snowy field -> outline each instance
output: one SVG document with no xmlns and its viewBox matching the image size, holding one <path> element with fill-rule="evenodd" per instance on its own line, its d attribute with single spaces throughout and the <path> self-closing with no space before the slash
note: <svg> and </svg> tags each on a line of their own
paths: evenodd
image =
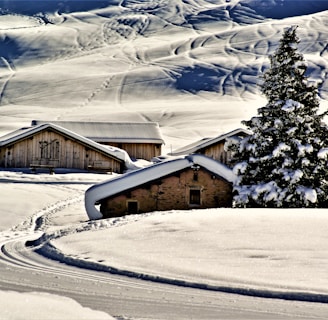
<svg viewBox="0 0 328 320">
<path fill-rule="evenodd" d="M 45 1 L 34 9 L 30 1 L 11 1 L 12 7 L 0 16 L 0 135 L 30 124 L 32 119 L 95 121 L 154 121 L 159 122 L 165 143 L 164 154 L 204 137 L 212 137 L 240 127 L 240 121 L 249 119 L 265 102 L 257 86 L 258 76 L 269 63 L 268 56 L 276 47 L 284 27 L 297 23 L 301 51 L 308 62 L 311 78 L 324 80 L 320 94 L 322 106 L 327 106 L 328 89 L 327 72 L 328 63 L 327 42 L 328 1 L 267 1 L 251 0 L 211 1 L 201 0 L 187 1 L 173 0 L 131 1 L 112 1 L 113 6 L 101 7 L 98 2 L 80 1 L 81 8 L 57 8 L 54 1 Z M 43 244 L 43 252 L 85 267 L 110 266 L 122 271 L 161 277 L 165 281 L 177 280 L 239 290 L 246 289 L 282 293 L 292 292 L 299 297 L 309 294 L 318 297 L 328 295 L 327 210 L 209 210 L 157 213 L 111 220 L 88 222 L 83 202 L 84 191 L 93 184 L 111 176 L 76 173 L 32 174 L 19 170 L 14 172 L 0 171 L 0 235 L 1 243 L 21 235 L 33 233 L 32 227 L 38 217 L 43 216 L 45 237 L 56 249 L 51 251 L 49 246 Z M 85 309 L 72 300 L 38 293 L 24 294 L 0 291 L 0 318 L 17 319 L 16 306 L 28 314 L 37 298 L 41 317 L 65 318 L 72 310 L 78 317 L 108 319 L 108 315 Z"/>
<path fill-rule="evenodd" d="M 86 231 L 74 232 L 49 242 L 71 259 L 78 259 L 77 265 L 92 266 L 92 262 L 122 270 L 132 271 L 136 274 L 147 274 L 165 279 L 181 280 L 191 283 L 207 284 L 214 287 L 232 287 L 236 292 L 240 289 L 260 289 L 267 291 L 306 293 L 328 294 L 328 254 L 327 249 L 328 219 L 327 210 L 272 210 L 211 209 L 207 210 L 160 212 L 143 216 L 134 216 L 94 223 L 85 227 Z"/>
<path fill-rule="evenodd" d="M 59 214 L 61 218 L 60 225 L 45 223 L 45 227 L 51 226 L 57 228 L 63 229 L 72 224 L 77 227 L 88 218 L 83 209 L 84 190 L 91 185 L 104 179 L 104 175 L 69 173 L 57 174 L 53 176 L 48 174 L 30 174 L 19 170 L 17 171 L 0 171 L 1 214 L 0 219 L 0 245 L 4 244 L 12 239 L 34 235 L 34 225 L 37 218 L 43 216 L 47 221 L 52 215 Z M 27 293 L 19 293 L 0 290 L 0 318 L 8 320 L 45 319 L 113 319 L 109 315 L 83 307 L 73 300 L 69 298 L 56 295 L 37 292 Z"/>
<path fill-rule="evenodd" d="M 107 270 L 114 269 L 115 272 L 170 283 L 174 282 L 193 287 L 206 287 L 238 293 L 248 292 L 255 295 L 274 296 L 282 298 L 287 295 L 299 299 L 322 301 L 328 297 L 328 254 L 327 249 L 328 219 L 327 210 L 302 209 L 298 210 L 242 209 L 216 209 L 184 211 L 157 212 L 141 215 L 94 221 L 89 221 L 84 209 L 83 192 L 92 184 L 109 178 L 109 175 L 94 175 L 79 173 L 61 173 L 50 175 L 46 173 L 34 174 L 19 172 L 0 171 L 0 191 L 4 198 L 12 201 L 2 201 L 2 212 L 10 214 L 0 216 L 0 243 L 22 236 L 35 236 L 33 221 L 42 216 L 44 233 L 42 241 L 38 242 L 40 252 L 45 255 L 76 266 L 99 270 Z M 90 319 L 103 317 L 102 313 L 92 315 L 92 310 L 86 310 L 70 299 L 40 293 L 39 310 L 45 311 L 46 319 L 59 316 L 63 319 L 70 319 L 70 313 L 64 314 L 65 307 Z M 37 300 L 38 293 L 29 294 L 8 293 L 0 291 L 0 295 L 10 298 L 11 303 L 0 304 L 1 315 L 8 319 L 20 319 L 15 311 L 17 301 L 21 302 L 21 308 L 29 312 Z M 36 319 L 40 318 L 41 311 L 30 318 Z M 13 199 L 20 199 L 17 205 L 13 205 Z M 53 310 L 60 310 L 59 315 Z"/>
</svg>

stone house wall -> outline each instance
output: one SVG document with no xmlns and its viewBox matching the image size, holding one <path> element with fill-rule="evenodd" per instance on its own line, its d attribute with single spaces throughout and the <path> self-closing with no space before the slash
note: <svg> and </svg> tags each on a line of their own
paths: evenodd
<svg viewBox="0 0 328 320">
<path fill-rule="evenodd" d="M 231 207 L 232 203 L 232 187 L 230 183 L 218 176 L 202 168 L 198 168 L 195 170 L 191 168 L 187 169 L 137 187 L 124 192 L 115 196 L 102 200 L 100 210 L 104 217 L 114 217 L 123 215 L 149 212 L 154 211 L 177 210 L 184 210 L 198 208 Z"/>
</svg>

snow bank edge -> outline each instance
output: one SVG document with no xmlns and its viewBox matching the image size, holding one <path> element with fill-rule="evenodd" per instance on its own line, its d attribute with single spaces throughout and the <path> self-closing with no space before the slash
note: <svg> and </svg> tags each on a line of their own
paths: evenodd
<svg viewBox="0 0 328 320">
<path fill-rule="evenodd" d="M 66 255 L 51 244 L 52 243 L 47 242 L 35 250 L 35 252 L 47 258 L 64 263 L 71 266 L 97 271 L 106 272 L 111 274 L 123 276 L 140 279 L 148 281 L 173 285 L 197 289 L 213 291 L 232 294 L 236 294 L 253 297 L 273 299 L 318 303 L 328 303 L 328 294 L 323 294 L 303 291 L 279 290 L 261 289 L 257 288 L 213 285 L 206 283 L 188 281 L 175 278 L 170 278 L 126 270 L 104 265 L 100 263 L 90 261 L 86 261 L 81 259 L 70 257 Z"/>
</svg>

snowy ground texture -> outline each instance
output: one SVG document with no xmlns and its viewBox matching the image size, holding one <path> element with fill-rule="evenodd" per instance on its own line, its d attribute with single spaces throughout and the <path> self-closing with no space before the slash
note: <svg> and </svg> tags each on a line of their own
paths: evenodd
<svg viewBox="0 0 328 320">
<path fill-rule="evenodd" d="M 166 143 L 164 149 L 165 153 L 205 137 L 218 135 L 240 127 L 240 121 L 249 119 L 265 102 L 257 87 L 258 76 L 269 63 L 268 56 L 275 49 L 285 27 L 297 23 L 301 51 L 308 62 L 310 77 L 324 82 L 320 91 L 321 105 L 327 106 L 328 87 L 327 74 L 328 60 L 327 41 L 328 1 L 258 0 L 195 0 L 191 1 L 171 0 L 128 1 L 103 2 L 105 1 L 75 1 L 65 4 L 55 1 L 1 1 L 0 30 L 0 135 L 30 124 L 32 119 L 111 121 L 155 121 L 159 123 Z M 84 191 L 93 184 L 109 178 L 103 175 L 87 175 L 79 173 L 48 175 L 0 171 L 1 214 L 0 218 L 1 240 L 11 239 L 19 231 L 28 233 L 36 218 L 42 216 L 45 237 L 39 250 L 87 267 L 108 266 L 124 271 L 158 277 L 166 281 L 194 282 L 234 290 L 254 289 L 258 293 L 262 292 L 294 293 L 294 297 L 327 299 L 327 210 L 272 211 L 224 210 L 155 213 L 144 216 L 89 222 L 83 206 Z M 0 317 L 17 319 L 7 301 L 34 301 L 35 296 L 0 292 Z M 57 297 L 58 304 L 67 304 L 67 309 L 80 308 L 81 319 L 86 310 L 70 301 Z M 42 295 L 42 302 L 48 299 Z"/>
<path fill-rule="evenodd" d="M 274 210 L 211 209 L 206 210 L 159 212 L 146 215 L 128 217 L 85 224 L 80 230 L 65 231 L 63 235 L 57 231 L 55 237 L 40 251 L 46 254 L 58 256 L 65 255 L 65 261 L 91 268 L 111 270 L 100 266 L 109 266 L 119 273 L 129 274 L 165 282 L 173 282 L 198 287 L 220 288 L 227 291 L 241 293 L 250 290 L 250 294 L 283 297 L 289 295 L 299 299 L 311 299 L 319 301 L 328 301 L 328 254 L 327 249 L 328 219 L 327 210 Z M 57 252 L 52 251 L 55 246 Z"/>
<path fill-rule="evenodd" d="M 84 190 L 91 185 L 104 179 L 104 175 L 69 173 L 65 172 L 52 176 L 47 173 L 35 174 L 26 173 L 26 169 L 16 171 L 0 171 L 1 214 L 0 219 L 0 245 L 4 244 L 8 241 L 16 238 L 33 236 L 36 221 L 40 216 L 44 220 L 42 224 L 44 228 L 62 229 L 73 224 L 77 229 L 81 222 L 85 221 L 87 217 L 83 209 Z M 75 301 L 69 298 L 56 295 L 37 292 L 29 293 L 20 293 L 0 290 L 0 318 L 8 320 L 45 319 L 114 319 L 105 313 L 83 307 Z M 60 224 L 51 223 L 51 216 L 60 215 Z"/>
<path fill-rule="evenodd" d="M 37 319 L 43 320 L 64 319 L 79 319 L 84 320 L 88 319 L 107 320 L 115 319 L 105 313 L 85 308 L 80 305 L 75 301 L 71 299 L 51 294 L 41 293 L 18 293 L 14 292 L 0 291 L 1 311 L 1 319 L 9 320 L 10 319 L 16 320 Z"/>
<path fill-rule="evenodd" d="M 41 238 L 35 242 L 39 252 L 48 257 L 81 267 L 140 277 L 157 281 L 259 296 L 287 298 L 324 302 L 328 302 L 328 254 L 327 250 L 328 220 L 327 210 L 305 209 L 217 209 L 182 211 L 157 212 L 89 222 L 84 209 L 83 193 L 92 184 L 110 178 L 106 175 L 82 173 L 34 174 L 19 172 L 0 171 L 1 193 L 7 198 L 20 198 L 19 206 L 14 206 L 10 201 L 2 203 L 2 211 L 20 219 L 8 221 L 7 215 L 1 215 L 1 240 L 5 241 L 20 233 L 33 234 L 35 229 L 32 222 L 42 215 Z M 40 198 L 36 191 L 43 192 L 44 197 Z"/>
<path fill-rule="evenodd" d="M 5 2 L 11 11 L 6 15 L 0 16 L 0 31 L 2 46 L 0 64 L 0 93 L 1 119 L 0 134 L 29 124 L 32 119 L 112 121 L 159 121 L 165 142 L 165 152 L 208 136 L 214 136 L 240 127 L 240 121 L 254 115 L 265 102 L 259 93 L 258 76 L 269 63 L 268 55 L 276 49 L 284 28 L 293 24 L 299 25 L 298 34 L 301 40 L 300 49 L 308 61 L 311 78 L 324 80 L 321 95 L 324 100 L 327 96 L 328 85 L 327 78 L 327 19 L 328 1 L 321 0 L 287 1 L 245 0 L 215 1 L 197 0 L 191 1 L 169 0 L 129 1 L 111 1 L 112 5 L 104 7 L 104 1 L 74 1 L 59 9 L 57 1 L 45 1 L 38 5 L 31 1 L 17 1 Z M 78 2 L 83 12 L 78 11 Z"/>
</svg>

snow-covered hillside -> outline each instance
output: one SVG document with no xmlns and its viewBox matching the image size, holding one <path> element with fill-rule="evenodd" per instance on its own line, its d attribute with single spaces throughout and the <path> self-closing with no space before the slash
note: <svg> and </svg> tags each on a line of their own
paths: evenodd
<svg viewBox="0 0 328 320">
<path fill-rule="evenodd" d="M 129 1 L 33 1 L 1 1 L 0 34 L 1 110 L 0 134 L 28 124 L 35 118 L 63 120 L 108 120 L 159 121 L 168 148 L 175 148 L 201 137 L 216 135 L 239 126 L 241 119 L 249 118 L 264 103 L 257 86 L 259 75 L 268 64 L 268 55 L 275 49 L 284 27 L 294 24 L 299 25 L 300 49 L 309 63 L 309 76 L 325 81 L 320 94 L 326 99 L 328 87 L 326 79 L 327 59 L 327 29 L 328 1 L 302 1 L 302 5 L 295 1 L 224 0 L 218 1 L 194 0 L 187 1 L 173 0 Z"/>
</svg>

